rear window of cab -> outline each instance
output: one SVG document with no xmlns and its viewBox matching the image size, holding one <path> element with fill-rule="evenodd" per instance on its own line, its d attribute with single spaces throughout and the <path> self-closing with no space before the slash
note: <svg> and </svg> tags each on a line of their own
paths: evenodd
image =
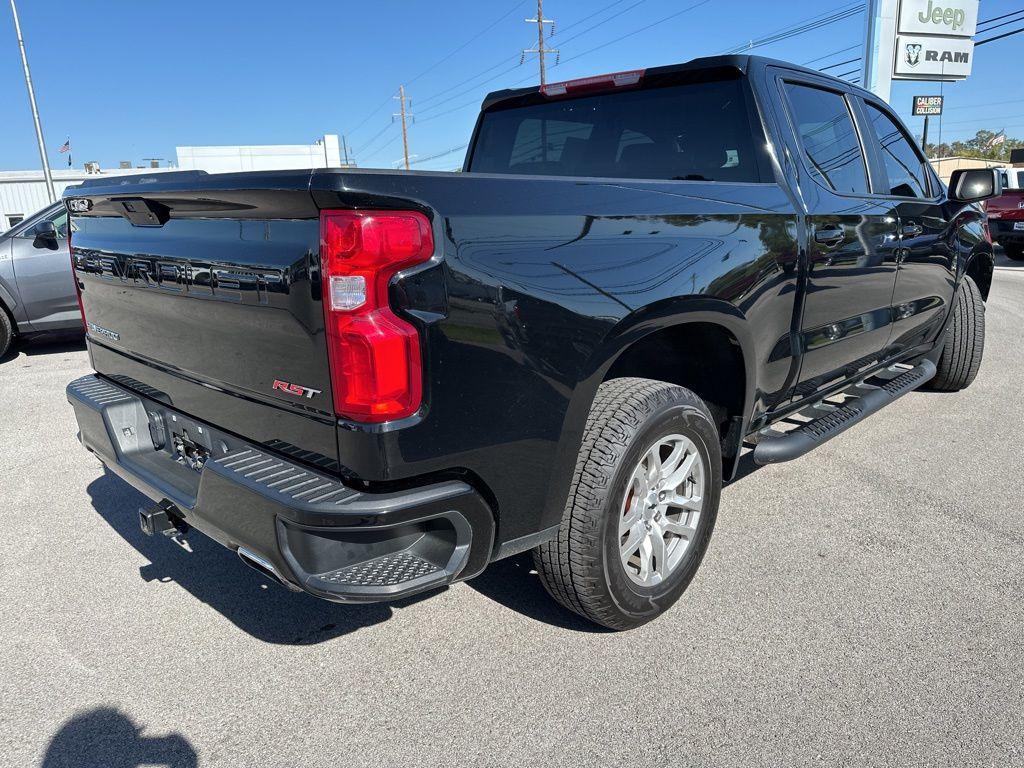
<svg viewBox="0 0 1024 768">
<path fill-rule="evenodd" d="M 484 113 L 468 171 L 486 173 L 704 181 L 757 182 L 761 180 L 741 81 L 735 79 L 634 90 L 622 90 L 503 109 Z"/>
</svg>

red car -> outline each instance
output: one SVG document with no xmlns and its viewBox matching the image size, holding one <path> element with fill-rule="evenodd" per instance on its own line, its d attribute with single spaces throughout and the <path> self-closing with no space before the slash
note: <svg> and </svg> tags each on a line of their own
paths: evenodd
<svg viewBox="0 0 1024 768">
<path fill-rule="evenodd" d="M 1002 247 L 1009 258 L 1018 261 L 1024 261 L 1024 168 L 1015 168 L 1004 171 L 1004 193 L 999 197 L 987 201 L 986 206 L 989 226 L 993 239 Z"/>
</svg>

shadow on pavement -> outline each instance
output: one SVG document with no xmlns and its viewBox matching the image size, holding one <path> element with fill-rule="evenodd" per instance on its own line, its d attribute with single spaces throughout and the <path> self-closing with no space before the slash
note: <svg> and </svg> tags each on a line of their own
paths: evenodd
<svg viewBox="0 0 1024 768">
<path fill-rule="evenodd" d="M 42 763 L 42 768 L 82 768 L 86 766 L 102 766 L 106 768 L 134 768 L 157 765 L 173 768 L 192 768 L 198 764 L 198 756 L 190 742 L 182 734 L 172 733 L 166 736 L 149 737 L 141 735 L 141 729 L 127 716 L 114 708 L 100 707 L 76 716 L 64 724 L 50 742 Z"/>
<path fill-rule="evenodd" d="M 396 608 L 407 607 L 437 592 L 431 592 L 387 604 L 339 605 L 287 590 L 243 564 L 235 554 L 198 532 L 191 532 L 187 539 L 191 552 L 164 538 L 149 538 L 142 533 L 137 522 L 137 508 L 152 505 L 151 501 L 108 470 L 87 487 L 94 508 L 123 539 L 151 561 L 140 569 L 140 576 L 147 581 L 174 582 L 196 598 L 212 607 L 245 632 L 264 642 L 298 645 L 319 643 L 388 620 Z"/>
<path fill-rule="evenodd" d="M 28 356 L 32 356 L 86 351 L 85 337 L 80 334 L 55 334 L 36 337 L 27 340 L 15 339 L 4 355 L 0 356 L 0 366 L 16 359 L 23 353 Z"/>
<path fill-rule="evenodd" d="M 527 552 L 494 562 L 480 575 L 468 581 L 467 585 L 486 597 L 508 608 L 532 619 L 564 629 L 589 633 L 610 631 L 590 622 L 557 604 L 544 588 L 534 568 L 531 553 Z"/>
</svg>

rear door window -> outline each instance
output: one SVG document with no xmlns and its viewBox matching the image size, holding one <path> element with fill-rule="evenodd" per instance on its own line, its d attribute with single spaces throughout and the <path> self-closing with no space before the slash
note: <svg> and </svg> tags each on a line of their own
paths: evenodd
<svg viewBox="0 0 1024 768">
<path fill-rule="evenodd" d="M 623 90 L 495 110 L 483 116 L 468 170 L 472 172 L 707 181 L 759 182 L 760 178 L 744 92 L 738 79 L 633 90 Z"/>
<path fill-rule="evenodd" d="M 868 184 L 865 160 L 849 107 L 845 98 L 840 94 L 812 86 L 786 82 L 785 87 L 793 120 L 810 172 L 826 186 L 841 194 L 868 195 Z"/>
</svg>

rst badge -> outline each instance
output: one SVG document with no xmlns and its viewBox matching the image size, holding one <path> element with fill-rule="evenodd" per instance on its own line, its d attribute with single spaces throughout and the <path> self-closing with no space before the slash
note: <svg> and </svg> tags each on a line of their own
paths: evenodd
<svg viewBox="0 0 1024 768">
<path fill-rule="evenodd" d="M 321 393 L 321 391 L 280 380 L 274 380 L 272 387 L 273 390 L 281 391 L 295 396 L 310 399 Z"/>
</svg>

